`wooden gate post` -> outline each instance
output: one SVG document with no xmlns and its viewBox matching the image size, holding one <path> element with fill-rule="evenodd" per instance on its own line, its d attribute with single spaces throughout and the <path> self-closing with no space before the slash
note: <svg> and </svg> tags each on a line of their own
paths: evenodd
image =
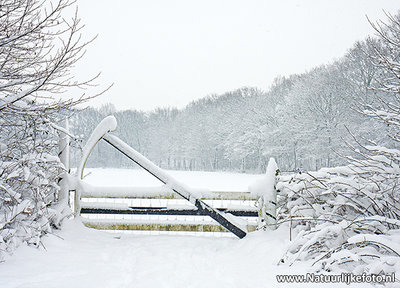
<svg viewBox="0 0 400 288">
<path fill-rule="evenodd" d="M 277 204 L 276 181 L 276 175 L 279 170 L 275 161 L 274 158 L 270 158 L 267 168 L 265 176 L 254 184 L 250 186 L 250 190 L 253 195 L 259 197 L 258 204 L 258 212 L 259 216 L 258 227 L 262 228 L 266 227 L 272 230 L 276 229 L 276 214 Z"/>
<path fill-rule="evenodd" d="M 268 186 L 264 188 L 266 188 L 266 192 L 263 198 L 264 198 L 263 212 L 262 217 L 264 218 L 266 225 L 269 229 L 274 230 L 278 227 L 276 227 L 277 214 L 276 216 L 277 204 L 276 179 L 278 168 L 274 158 L 270 158 L 267 168 L 266 172 L 266 176 L 269 181 Z"/>
<path fill-rule="evenodd" d="M 58 156 L 60 158 L 60 162 L 63 164 L 65 171 L 62 173 L 61 178 L 59 185 L 60 185 L 60 190 L 58 202 L 63 205 L 68 206 L 69 195 L 68 174 L 70 171 L 70 138 L 68 134 L 63 132 L 64 131 L 59 131 Z M 65 131 L 69 132 L 69 125 L 68 120 L 66 117 L 62 125 Z"/>
<path fill-rule="evenodd" d="M 117 122 L 114 116 L 108 116 L 102 120 L 94 130 L 88 139 L 83 149 L 82 153 L 82 157 L 76 171 L 76 179 L 82 180 L 84 176 L 84 169 L 87 161 L 91 152 L 95 146 L 102 138 L 106 133 L 117 130 Z M 74 201 L 74 212 L 76 218 L 80 215 L 81 205 L 81 190 L 80 185 L 76 185 Z"/>
</svg>

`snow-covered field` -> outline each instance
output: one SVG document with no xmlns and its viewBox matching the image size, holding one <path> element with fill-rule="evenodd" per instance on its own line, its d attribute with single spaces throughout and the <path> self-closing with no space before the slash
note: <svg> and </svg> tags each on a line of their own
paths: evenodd
<svg viewBox="0 0 400 288">
<path fill-rule="evenodd" d="M 203 287 L 309 287 L 311 283 L 303 284 L 278 284 L 276 276 L 280 274 L 306 274 L 309 263 L 296 264 L 290 267 L 284 265 L 276 266 L 289 244 L 288 227 L 282 226 L 276 231 L 260 231 L 251 233 L 243 239 L 165 235 L 156 236 L 108 233 L 85 228 L 78 220 L 68 220 L 63 229 L 43 238 L 43 246 L 39 249 L 28 247 L 20 247 L 13 256 L 7 258 L 5 262 L 0 264 L 0 287 L 15 288 L 29 288 L 80 287 L 84 288 L 99 287 Z M 175 177 L 191 186 L 206 187 L 215 190 L 229 190 L 246 191 L 248 185 L 261 176 L 228 173 L 185 172 L 171 172 Z M 101 169 L 103 170 L 92 170 L 86 181 L 98 185 L 129 185 L 133 184 L 141 186 L 159 184 L 138 170 Z M 312 284 L 312 287 L 350 287 L 343 284 Z M 366 284 L 352 284 L 351 287 L 370 287 Z"/>
<path fill-rule="evenodd" d="M 233 191 L 231 192 L 249 191 L 249 185 L 258 179 L 260 179 L 264 175 L 256 174 L 233 173 L 227 172 L 214 172 L 192 171 L 166 171 L 173 177 L 189 186 L 196 188 L 207 188 L 212 191 Z M 84 171 L 86 176 L 85 181 L 91 184 L 99 186 L 132 186 L 149 187 L 163 184 L 147 172 L 140 169 L 120 169 L 104 168 L 93 169 L 89 168 Z"/>
</svg>

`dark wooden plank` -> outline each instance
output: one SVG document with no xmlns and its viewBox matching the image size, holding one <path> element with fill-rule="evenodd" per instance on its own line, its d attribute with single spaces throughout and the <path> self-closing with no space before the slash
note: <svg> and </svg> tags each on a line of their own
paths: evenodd
<svg viewBox="0 0 400 288">
<path fill-rule="evenodd" d="M 97 229 L 106 230 L 123 230 L 160 231 L 164 231 L 201 232 L 229 232 L 225 228 L 218 224 L 187 224 L 165 223 L 151 223 L 147 224 L 141 223 L 119 223 L 116 219 L 115 223 L 111 223 L 98 221 L 99 222 L 93 222 L 89 220 L 83 220 L 84 225 L 88 227 Z M 257 225 L 247 225 L 247 230 L 250 232 L 257 230 Z"/>
<path fill-rule="evenodd" d="M 132 207 L 128 210 L 115 209 L 97 208 L 89 208 L 81 207 L 81 214 L 108 214 L 131 215 L 164 215 L 201 216 L 208 216 L 208 214 L 198 209 L 168 209 L 165 207 Z M 221 212 L 229 213 L 235 216 L 250 217 L 258 217 L 258 211 L 240 210 L 229 210 L 226 208 L 214 208 Z"/>
</svg>

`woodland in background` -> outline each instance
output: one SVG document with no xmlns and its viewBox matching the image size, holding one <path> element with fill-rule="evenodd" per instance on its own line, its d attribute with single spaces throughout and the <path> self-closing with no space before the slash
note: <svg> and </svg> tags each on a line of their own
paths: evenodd
<svg viewBox="0 0 400 288">
<path fill-rule="evenodd" d="M 317 170 L 322 167 L 333 167 L 347 163 L 341 155 L 353 155 L 355 141 L 365 143 L 372 139 L 382 146 L 393 147 L 393 143 L 387 135 L 390 128 L 387 124 L 376 121 L 365 115 L 369 107 L 377 107 L 381 105 L 379 98 L 383 95 L 391 97 L 384 89 L 372 89 L 385 77 L 380 64 L 376 61 L 375 50 L 383 47 L 377 37 L 370 37 L 364 41 L 358 42 L 340 59 L 328 65 L 322 65 L 302 74 L 276 78 L 267 92 L 251 87 L 245 87 L 220 95 L 213 95 L 192 102 L 181 110 L 172 108 L 158 109 L 147 113 L 134 110 L 116 111 L 111 103 L 98 109 L 92 108 L 73 114 L 70 120 L 73 133 L 83 139 L 88 137 L 97 124 L 106 116 L 112 114 L 117 118 L 119 125 L 117 134 L 134 148 L 163 168 L 182 170 L 230 170 L 248 172 L 264 172 L 269 157 L 274 157 L 282 171 Z M 134 165 L 125 159 L 105 143 L 99 143 L 88 162 L 90 167 L 130 167 Z M 79 152 L 75 151 L 73 162 L 79 161 Z M 141 95 L 129 95 L 139 99 Z"/>
</svg>

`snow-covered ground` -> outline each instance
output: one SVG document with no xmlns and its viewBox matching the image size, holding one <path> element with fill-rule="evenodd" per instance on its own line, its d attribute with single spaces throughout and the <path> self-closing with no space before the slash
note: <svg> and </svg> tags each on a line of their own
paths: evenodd
<svg viewBox="0 0 400 288">
<path fill-rule="evenodd" d="M 306 273 L 308 263 L 290 267 L 276 265 L 288 244 L 287 228 L 283 227 L 277 231 L 253 232 L 241 240 L 234 238 L 220 238 L 185 236 L 145 236 L 125 234 L 121 235 L 88 229 L 75 221 L 69 221 L 57 235 L 47 235 L 43 240 L 44 248 L 38 249 L 23 247 L 17 250 L 15 254 L 0 266 L 0 287 L 15 288 L 99 288 L 166 287 L 164 288 L 209 287 L 307 287 L 311 284 L 277 284 L 276 275 L 289 273 L 302 274 Z M 312 284 L 311 287 L 350 287 L 344 284 Z M 365 285 L 349 285 L 352 287 L 369 287 Z"/>
<path fill-rule="evenodd" d="M 248 287 L 317 287 L 350 287 L 345 284 L 278 284 L 276 277 L 280 274 L 306 274 L 309 263 L 297 263 L 290 267 L 284 265 L 276 266 L 289 244 L 288 228 L 283 226 L 276 231 L 261 231 L 250 233 L 244 239 L 166 235 L 141 235 L 109 233 L 86 228 L 77 220 L 68 220 L 61 231 L 43 237 L 43 246 L 39 249 L 28 247 L 20 247 L 13 256 L 7 258 L 5 262 L 0 264 L 0 287 L 15 288 L 47 288 L 64 287 L 68 288 L 133 287 Z M 261 175 L 252 175 L 225 173 L 214 174 L 203 172 L 192 173 L 184 172 L 171 172 L 180 180 L 193 186 L 224 190 L 235 189 L 239 191 L 247 190 L 247 186 Z M 159 184 L 137 171 L 110 169 L 103 170 L 93 170 L 87 181 L 97 185 L 129 185 L 133 183 L 141 186 Z M 366 284 L 352 284 L 351 287 L 370 287 Z"/>
</svg>

